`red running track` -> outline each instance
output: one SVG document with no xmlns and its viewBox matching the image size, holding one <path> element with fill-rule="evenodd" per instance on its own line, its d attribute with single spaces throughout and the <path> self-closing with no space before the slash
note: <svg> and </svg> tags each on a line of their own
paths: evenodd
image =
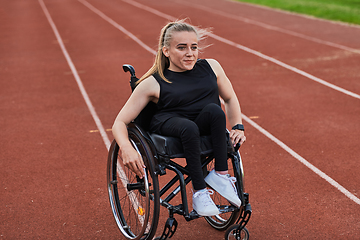
<svg viewBox="0 0 360 240">
<path fill-rule="evenodd" d="M 360 150 L 359 145 L 360 125 L 360 28 L 225 0 L 148 1 L 144 0 L 89 0 L 69 1 L 34 0 L 30 1 L 1 1 L 0 6 L 0 64 L 1 94 L 0 117 L 1 121 L 0 202 L 0 239 L 124 239 L 115 224 L 108 201 L 106 186 L 106 172 L 107 144 L 112 137 L 109 131 L 117 113 L 129 95 L 128 74 L 122 73 L 121 64 L 128 63 L 133 64 L 140 77 L 152 64 L 160 28 L 170 19 L 189 17 L 194 25 L 213 28 L 213 35 L 207 39 L 206 44 L 211 44 L 200 57 L 217 59 L 223 66 L 240 100 L 245 121 L 247 141 L 241 148 L 245 171 L 246 189 L 254 212 L 248 225 L 251 239 L 360 239 L 360 177 L 358 173 Z M 179 228 L 172 239 L 223 239 L 224 233 L 213 230 L 202 218 L 188 223 L 178 215 Z M 167 213 L 163 211 L 158 229 L 160 233 Z M 78 84 L 84 84 L 82 94 Z M 57 29 L 59 36 L 55 35 L 53 27 Z M 141 40 L 143 46 L 133 40 Z M 127 34 L 118 29 L 128 30 Z M 82 95 L 90 97 L 88 101 Z"/>
</svg>

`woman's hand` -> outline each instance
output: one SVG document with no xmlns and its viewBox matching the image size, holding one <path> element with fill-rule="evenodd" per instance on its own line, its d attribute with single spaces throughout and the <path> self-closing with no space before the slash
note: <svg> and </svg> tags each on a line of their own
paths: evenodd
<svg viewBox="0 0 360 240">
<path fill-rule="evenodd" d="M 230 133 L 230 139 L 232 142 L 234 146 L 238 143 L 241 145 L 246 141 L 246 138 L 244 134 L 244 131 L 239 130 L 235 129 L 237 130 L 231 130 Z"/>
<path fill-rule="evenodd" d="M 139 153 L 131 146 L 124 148 L 121 149 L 121 155 L 123 162 L 124 165 L 132 171 L 138 176 L 139 176 L 141 180 L 145 175 L 144 168 L 146 168 L 146 167 Z"/>
</svg>

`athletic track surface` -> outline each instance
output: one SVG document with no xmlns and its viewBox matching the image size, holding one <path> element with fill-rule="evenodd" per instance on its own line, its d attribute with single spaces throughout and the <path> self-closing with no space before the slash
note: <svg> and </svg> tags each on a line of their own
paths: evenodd
<svg viewBox="0 0 360 240">
<path fill-rule="evenodd" d="M 201 54 L 201 58 L 215 58 L 221 63 L 232 83 L 241 103 L 247 140 L 241 149 L 245 172 L 246 190 L 250 195 L 253 213 L 248 226 L 251 239 L 360 239 L 360 45 L 360 28 L 301 16 L 226 0 L 106 0 L 65 0 L 61 1 L 41 0 L 0 1 L 0 74 L 1 84 L 0 127 L 0 239 L 124 239 L 117 228 L 110 209 L 106 186 L 107 149 L 112 138 L 110 129 L 116 115 L 130 94 L 128 73 L 123 73 L 121 66 L 126 63 L 133 64 L 139 77 L 151 66 L 160 28 L 170 20 L 189 17 L 192 23 L 205 28 L 212 27 L 213 33 L 205 42 L 211 45 Z M 202 218 L 187 223 L 181 216 L 176 216 L 180 226 L 172 239 L 223 239 L 225 233 L 214 230 Z M 159 227 L 160 232 L 167 217 L 166 211 L 162 211 Z"/>
</svg>

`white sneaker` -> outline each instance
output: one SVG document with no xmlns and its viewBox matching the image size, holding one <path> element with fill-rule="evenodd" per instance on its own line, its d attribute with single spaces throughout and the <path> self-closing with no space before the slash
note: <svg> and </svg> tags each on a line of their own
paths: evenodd
<svg viewBox="0 0 360 240">
<path fill-rule="evenodd" d="M 204 181 L 212 188 L 225 198 L 231 203 L 237 207 L 241 207 L 241 201 L 238 196 L 234 182 L 236 182 L 236 178 L 234 177 L 230 177 L 230 175 L 228 174 L 224 175 L 216 173 L 213 169 L 207 176 Z"/>
<path fill-rule="evenodd" d="M 212 216 L 220 214 L 219 210 L 215 204 L 214 203 L 210 196 L 210 195 L 214 194 L 212 190 L 204 189 L 200 190 L 193 194 L 192 203 L 193 201 L 193 209 L 201 216 Z"/>
</svg>

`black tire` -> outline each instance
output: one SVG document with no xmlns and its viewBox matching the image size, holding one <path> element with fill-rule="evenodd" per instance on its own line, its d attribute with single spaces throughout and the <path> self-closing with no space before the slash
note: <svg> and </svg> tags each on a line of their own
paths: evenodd
<svg viewBox="0 0 360 240">
<path fill-rule="evenodd" d="M 154 159 L 150 148 L 142 135 L 136 129 L 128 128 L 129 138 L 135 148 L 141 155 L 146 166 L 146 177 L 142 179 L 136 176 L 133 172 L 123 165 L 119 147 L 114 139 L 109 151 L 107 175 L 109 199 L 113 214 L 118 227 L 123 235 L 128 239 L 143 240 L 152 239 L 155 234 L 157 228 L 160 208 L 159 193 L 158 177 L 155 173 Z"/>
<path fill-rule="evenodd" d="M 236 230 L 240 226 L 237 224 L 232 226 L 225 232 L 225 240 L 248 240 L 249 238 L 249 232 L 245 226 L 238 234 Z"/>
<path fill-rule="evenodd" d="M 240 212 L 239 208 L 237 210 L 230 212 L 228 212 L 213 216 L 205 217 L 205 220 L 214 228 L 220 231 L 224 231 L 238 219 Z M 218 193 L 214 190 L 214 194 L 211 196 L 214 202 L 217 206 L 231 206 L 231 204 L 224 198 Z M 236 176 L 233 171 L 240 171 L 238 170 L 240 169 L 236 170 L 238 168 L 234 166 L 233 157 L 229 157 L 228 160 L 228 166 L 229 174 L 232 176 Z M 214 160 L 212 160 L 207 166 L 207 171 L 210 172 L 215 166 Z"/>
</svg>

